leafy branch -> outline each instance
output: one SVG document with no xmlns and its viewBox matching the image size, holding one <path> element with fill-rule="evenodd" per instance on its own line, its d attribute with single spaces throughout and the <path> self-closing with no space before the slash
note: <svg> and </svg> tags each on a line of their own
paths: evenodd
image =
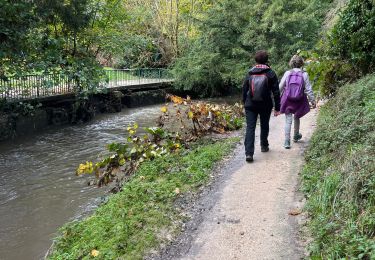
<svg viewBox="0 0 375 260">
<path fill-rule="evenodd" d="M 158 126 L 144 129 L 146 133 L 142 135 L 137 134 L 138 128 L 138 124 L 127 127 L 127 137 L 125 143 L 110 143 L 107 148 L 111 155 L 96 163 L 87 161 L 86 163 L 80 164 L 76 172 L 77 175 L 88 174 L 95 174 L 96 180 L 89 183 L 98 185 L 100 187 L 115 181 L 115 184 L 112 193 L 121 190 L 122 185 L 137 169 L 141 163 L 147 160 L 152 160 L 158 157 L 166 156 L 172 153 L 177 153 L 183 149 L 188 149 L 190 142 L 194 141 L 203 136 L 212 133 L 224 134 L 223 133 L 241 128 L 243 121 L 243 107 L 238 104 L 232 106 L 226 105 L 211 104 L 206 102 L 194 102 L 188 97 L 184 99 L 180 97 L 171 95 L 167 95 L 167 99 L 172 101 L 161 108 L 162 115 L 158 118 Z"/>
</svg>

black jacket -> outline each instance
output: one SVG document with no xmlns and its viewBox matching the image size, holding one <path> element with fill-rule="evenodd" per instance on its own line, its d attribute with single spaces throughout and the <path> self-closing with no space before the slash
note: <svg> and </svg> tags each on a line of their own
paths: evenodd
<svg viewBox="0 0 375 260">
<path fill-rule="evenodd" d="M 249 70 L 243 83 L 243 100 L 242 100 L 245 105 L 245 109 L 254 110 L 271 110 L 274 106 L 276 111 L 280 111 L 280 97 L 279 84 L 278 79 L 274 71 L 268 67 L 264 65 L 257 65 Z M 250 99 L 246 102 L 248 95 L 249 88 L 251 76 L 255 74 L 266 74 L 268 80 L 269 94 L 265 100 L 261 102 L 255 102 Z M 271 99 L 273 95 L 273 100 Z"/>
</svg>

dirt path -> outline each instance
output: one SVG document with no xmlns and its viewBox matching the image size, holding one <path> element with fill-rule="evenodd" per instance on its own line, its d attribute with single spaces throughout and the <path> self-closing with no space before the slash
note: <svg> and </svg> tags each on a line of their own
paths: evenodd
<svg viewBox="0 0 375 260">
<path fill-rule="evenodd" d="M 271 117 L 270 128 L 270 152 L 261 154 L 258 140 L 256 144 L 256 150 L 253 163 L 249 164 L 245 162 L 243 145 L 237 148 L 234 156 L 219 167 L 215 173 L 216 179 L 212 184 L 204 190 L 199 200 L 189 207 L 192 219 L 184 227 L 185 231 L 170 245 L 166 247 L 160 255 L 151 257 L 151 259 L 218 260 L 241 259 L 300 259 L 304 257 L 304 249 L 299 238 L 299 232 L 298 221 L 302 220 L 302 216 L 294 216 L 288 215 L 291 211 L 302 208 L 302 197 L 298 190 L 298 173 L 303 162 L 302 154 L 314 129 L 317 113 L 315 109 L 301 120 L 301 131 L 303 138 L 298 144 L 292 144 L 292 149 L 286 150 L 282 147 L 284 139 L 283 129 L 285 116 Z M 259 140 L 259 125 L 256 132 Z"/>
<path fill-rule="evenodd" d="M 304 254 L 303 248 L 299 245 L 297 217 L 287 214 L 292 210 L 301 207 L 301 195 L 297 193 L 298 185 L 298 172 L 303 161 L 302 153 L 313 131 L 317 112 L 313 111 L 303 118 L 301 125 L 302 141 L 297 144 L 292 143 L 292 149 L 286 151 L 282 146 L 284 140 L 283 129 L 285 117 L 281 116 L 271 119 L 270 128 L 270 153 L 261 153 L 257 142 L 255 162 L 250 164 L 245 163 L 242 148 L 234 157 L 242 157 L 241 166 L 225 182 L 216 203 L 209 212 L 205 214 L 201 223 L 191 235 L 192 239 L 189 248 L 180 259 L 301 259 Z M 259 129 L 257 129 L 257 136 L 259 136 Z"/>
</svg>

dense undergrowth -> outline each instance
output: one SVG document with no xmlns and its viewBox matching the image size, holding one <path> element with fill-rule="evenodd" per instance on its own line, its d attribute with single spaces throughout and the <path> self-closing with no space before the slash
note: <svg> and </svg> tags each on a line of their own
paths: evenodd
<svg viewBox="0 0 375 260">
<path fill-rule="evenodd" d="M 183 218 L 174 202 L 185 193 L 194 191 L 209 180 L 211 170 L 215 163 L 229 153 L 239 140 L 238 138 L 230 138 L 219 142 L 207 141 L 194 144 L 195 147 L 189 150 L 182 150 L 178 153 L 163 157 L 156 158 L 152 161 L 147 161 L 142 164 L 130 181 L 124 185 L 122 191 L 110 197 L 109 201 L 103 205 L 90 217 L 82 221 L 76 221 L 68 224 L 61 229 L 62 235 L 56 239 L 53 252 L 49 259 L 89 259 L 93 257 L 97 259 L 141 259 L 160 243 L 178 231 Z"/>
<path fill-rule="evenodd" d="M 375 109 L 375 75 L 370 75 L 353 84 L 344 86 L 339 90 L 337 96 L 328 102 L 321 110 L 318 121 L 318 126 L 311 140 L 311 144 L 306 155 L 307 162 L 302 173 L 303 183 L 303 189 L 308 198 L 307 207 L 311 220 L 309 224 L 314 240 L 311 245 L 310 250 L 313 259 L 375 259 Z"/>
</svg>

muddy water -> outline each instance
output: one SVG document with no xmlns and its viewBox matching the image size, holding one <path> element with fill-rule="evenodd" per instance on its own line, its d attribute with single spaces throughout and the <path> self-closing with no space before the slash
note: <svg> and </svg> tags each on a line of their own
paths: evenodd
<svg viewBox="0 0 375 260">
<path fill-rule="evenodd" d="M 127 109 L 120 113 L 100 115 L 89 123 L 83 125 L 71 126 L 60 129 L 53 129 L 35 136 L 19 139 L 15 142 L 0 143 L 0 260 L 30 260 L 43 258 L 57 233 L 57 229 L 67 222 L 87 214 L 100 203 L 101 199 L 106 193 L 105 189 L 86 185 L 91 176 L 84 176 L 78 177 L 74 175 L 75 170 L 79 163 L 89 160 L 100 159 L 104 154 L 106 144 L 117 141 L 123 141 L 126 127 L 136 121 L 141 127 L 154 126 L 157 118 L 160 114 L 160 104 L 136 109 Z M 232 103 L 239 101 L 239 97 L 226 97 L 209 101 L 221 103 L 225 102 Z"/>
<path fill-rule="evenodd" d="M 106 151 L 105 145 L 111 142 L 123 140 L 126 127 L 135 120 L 141 127 L 155 125 L 155 121 L 160 112 L 158 105 L 134 109 L 127 109 L 120 113 L 114 114 L 101 115 L 89 123 L 84 125 L 71 126 L 56 130 L 51 130 L 33 137 L 28 137 L 16 142 L 0 143 L 0 260 L 23 260 L 43 258 L 45 253 L 49 248 L 58 228 L 68 221 L 81 216 L 96 207 L 105 193 L 105 189 L 86 186 L 89 176 L 77 177 L 73 174 L 78 164 L 86 160 L 94 160 Z"/>
</svg>

